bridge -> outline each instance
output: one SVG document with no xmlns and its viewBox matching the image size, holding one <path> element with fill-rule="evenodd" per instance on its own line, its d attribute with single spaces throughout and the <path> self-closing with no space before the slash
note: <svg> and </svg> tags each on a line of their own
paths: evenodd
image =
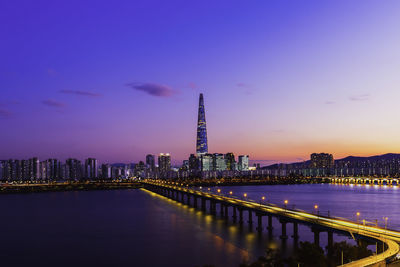
<svg viewBox="0 0 400 267">
<path fill-rule="evenodd" d="M 358 184 L 362 184 L 377 185 L 395 185 L 399 186 L 400 178 L 380 177 L 327 177 L 323 179 L 328 179 L 331 183 Z"/>
<path fill-rule="evenodd" d="M 302 224 L 310 226 L 314 234 L 314 243 L 319 246 L 319 237 L 321 232 L 328 232 L 328 253 L 333 244 L 333 232 L 339 232 L 369 239 L 379 240 L 384 246 L 385 250 L 381 253 L 349 263 L 342 266 L 386 266 L 386 261 L 393 258 L 400 253 L 400 248 L 398 242 L 400 242 L 400 232 L 376 226 L 367 225 L 364 223 L 355 222 L 340 218 L 309 213 L 299 210 L 291 209 L 271 204 L 258 203 L 247 199 L 239 199 L 232 196 L 232 191 L 228 197 L 220 193 L 216 194 L 208 191 L 197 190 L 181 184 L 178 185 L 171 182 L 150 180 L 143 182 L 144 188 L 148 190 L 166 197 L 191 206 L 196 209 L 206 212 L 208 207 L 211 214 L 216 215 L 218 205 L 222 216 L 228 221 L 229 208 L 233 216 L 233 221 L 243 225 L 243 213 L 248 212 L 248 223 L 250 227 L 253 225 L 253 213 L 257 219 L 257 231 L 262 232 L 263 228 L 262 219 L 267 216 L 268 224 L 267 229 L 271 234 L 273 228 L 272 221 L 272 217 L 278 218 L 281 225 L 281 233 L 280 238 L 287 239 L 287 224 L 293 224 L 293 238 L 298 239 L 298 225 Z"/>
</svg>

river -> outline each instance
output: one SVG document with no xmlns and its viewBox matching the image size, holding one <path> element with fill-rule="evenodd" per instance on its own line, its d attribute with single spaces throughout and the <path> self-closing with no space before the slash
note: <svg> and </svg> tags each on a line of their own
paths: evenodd
<svg viewBox="0 0 400 267">
<path fill-rule="evenodd" d="M 35 265 L 48 266 L 202 266 L 208 264 L 219 266 L 237 266 L 245 260 L 252 260 L 262 255 L 267 247 L 277 247 L 290 253 L 294 245 L 290 237 L 284 244 L 279 238 L 280 224 L 274 219 L 274 234 L 270 237 L 265 230 L 261 236 L 246 226 L 241 228 L 229 221 L 209 215 L 142 189 L 85 191 L 21 194 L 6 194 L 0 195 L 2 206 L 0 225 L 1 232 L 0 257 L 3 266 L 31 266 Z M 263 195 L 266 201 L 282 205 L 284 200 L 288 200 L 288 206 L 314 212 L 314 204 L 318 204 L 318 212 L 325 213 L 329 210 L 331 216 L 338 216 L 356 220 L 356 212 L 360 212 L 359 220 L 372 221 L 377 218 L 380 226 L 384 224 L 383 217 L 388 217 L 388 228 L 400 230 L 400 221 L 397 207 L 400 200 L 399 188 L 386 186 L 357 186 L 325 184 L 307 184 L 303 185 L 246 186 L 219 187 L 225 195 L 230 191 L 239 198 L 246 192 L 248 198 L 259 201 Z M 299 226 L 300 241 L 312 241 L 314 236 L 307 226 Z M 334 234 L 335 241 L 345 240 L 353 242 L 347 237 Z M 321 232 L 321 246 L 325 245 L 327 237 Z M 217 188 L 209 188 L 216 193 Z M 288 226 L 289 236 L 292 229 Z"/>
</svg>

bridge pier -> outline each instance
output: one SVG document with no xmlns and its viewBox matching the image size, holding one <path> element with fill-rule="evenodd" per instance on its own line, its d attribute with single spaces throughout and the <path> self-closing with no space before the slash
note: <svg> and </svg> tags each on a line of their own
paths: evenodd
<svg viewBox="0 0 400 267">
<path fill-rule="evenodd" d="M 201 210 L 204 212 L 206 212 L 206 199 L 202 197 L 201 200 Z"/>
<path fill-rule="evenodd" d="M 212 200 L 210 202 L 210 210 L 212 215 L 216 215 L 216 202 Z"/>
<path fill-rule="evenodd" d="M 224 214 L 224 205 L 221 201 L 220 203 L 220 215 L 223 216 Z"/>
<path fill-rule="evenodd" d="M 191 195 L 189 194 L 187 194 L 187 205 L 190 206 L 191 206 Z"/>
<path fill-rule="evenodd" d="M 243 209 L 242 208 L 238 208 L 239 216 L 239 224 L 242 225 L 243 223 Z"/>
<path fill-rule="evenodd" d="M 256 214 L 258 221 L 257 227 L 256 229 L 260 234 L 263 230 L 262 223 L 262 214 L 258 213 L 259 214 Z"/>
<path fill-rule="evenodd" d="M 252 211 L 251 210 L 248 210 L 248 220 L 249 218 L 248 222 L 251 226 L 253 224 Z"/>
<path fill-rule="evenodd" d="M 293 222 L 293 233 L 292 237 L 295 239 L 298 239 L 299 238 L 298 231 L 298 224 L 297 222 Z"/>
<path fill-rule="evenodd" d="M 198 207 L 198 202 L 197 204 L 198 200 L 198 199 L 195 195 L 193 198 L 193 206 L 196 210 Z"/>
<path fill-rule="evenodd" d="M 282 225 L 282 230 L 280 238 L 283 239 L 287 239 L 288 237 L 286 231 L 286 227 L 287 221 L 286 221 L 282 219 L 280 219 L 281 227 Z"/>
<path fill-rule="evenodd" d="M 228 207 L 230 206 L 226 205 L 225 206 L 224 217 L 227 221 L 228 219 Z"/>
<path fill-rule="evenodd" d="M 232 206 L 233 210 L 233 214 L 232 219 L 233 217 L 233 222 L 236 222 L 237 218 L 237 208 L 234 206 Z"/>
<path fill-rule="evenodd" d="M 185 193 L 181 192 L 181 203 L 184 204 L 184 194 Z"/>
<path fill-rule="evenodd" d="M 272 215 L 267 215 L 268 217 L 268 224 L 267 228 L 270 233 L 272 233 L 273 229 L 272 220 Z"/>
<path fill-rule="evenodd" d="M 329 230 L 328 231 L 328 251 L 332 249 L 333 245 L 333 232 Z"/>
<path fill-rule="evenodd" d="M 318 229 L 314 227 L 312 227 L 312 231 L 314 234 L 314 244 L 318 246 L 320 246 L 320 232 L 322 232 Z"/>
</svg>

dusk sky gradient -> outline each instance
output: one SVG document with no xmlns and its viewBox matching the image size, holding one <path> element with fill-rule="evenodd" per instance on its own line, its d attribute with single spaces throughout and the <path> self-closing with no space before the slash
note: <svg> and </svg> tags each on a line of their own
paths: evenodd
<svg viewBox="0 0 400 267">
<path fill-rule="evenodd" d="M 246 154 L 264 164 L 307 160 L 311 152 L 330 152 L 337 158 L 352 155 L 369 155 L 400 152 L 400 1 L 339 0 L 329 1 L 146 1 L 15 1 L 0 2 L 0 159 L 37 157 L 58 159 L 96 157 L 101 162 L 136 162 L 144 159 L 147 153 L 170 152 L 174 162 L 179 162 L 195 152 L 198 93 L 204 93 L 209 146 L 209 152 Z"/>
</svg>

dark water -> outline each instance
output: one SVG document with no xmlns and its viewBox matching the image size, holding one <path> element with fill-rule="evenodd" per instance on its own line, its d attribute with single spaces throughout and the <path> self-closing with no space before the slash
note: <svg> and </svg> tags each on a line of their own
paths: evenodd
<svg viewBox="0 0 400 267">
<path fill-rule="evenodd" d="M 255 258 L 263 254 L 267 247 L 279 248 L 289 254 L 295 245 L 291 237 L 283 244 L 279 238 L 280 226 L 275 219 L 273 236 L 269 236 L 265 231 L 261 236 L 247 228 L 247 224 L 241 229 L 232 223 L 200 212 L 186 206 L 144 190 L 116 190 L 112 191 L 90 191 L 0 195 L 1 206 L 0 229 L 0 256 L 1 266 L 201 266 L 207 264 L 218 266 L 238 266 L 243 260 Z M 296 203 L 296 207 L 312 211 L 314 203 L 319 203 L 321 211 L 329 208 L 332 215 L 352 218 L 356 210 L 360 211 L 363 217 L 371 219 L 389 216 L 389 227 L 400 229 L 400 222 L 397 213 L 400 196 L 397 189 L 389 187 L 358 187 L 327 185 L 293 185 L 289 186 L 265 186 L 221 187 L 223 192 L 234 191 L 238 196 L 246 192 L 249 198 L 260 199 L 263 194 L 272 202 L 281 203 L 285 199 L 289 199 L 289 205 Z M 307 226 L 299 226 L 301 241 L 312 241 L 314 236 Z M 351 242 L 349 237 L 334 235 L 335 241 L 345 240 Z M 321 232 L 321 247 L 326 243 L 326 235 Z M 291 235 L 291 228 L 288 223 L 288 235 Z"/>
</svg>

